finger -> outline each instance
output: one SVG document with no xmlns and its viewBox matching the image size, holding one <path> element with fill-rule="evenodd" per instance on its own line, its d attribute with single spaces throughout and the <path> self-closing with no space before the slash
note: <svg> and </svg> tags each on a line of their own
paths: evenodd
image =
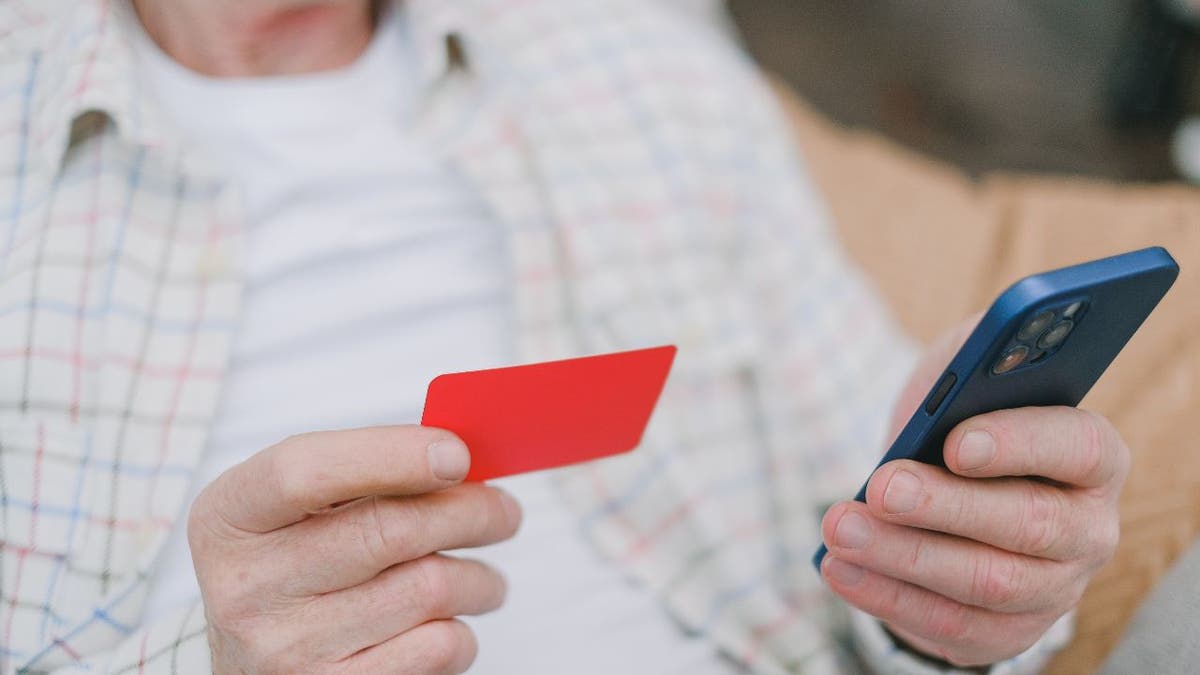
<svg viewBox="0 0 1200 675">
<path fill-rule="evenodd" d="M 478 650 L 478 644 L 472 630 L 461 622 L 452 619 L 432 621 L 418 626 L 389 640 L 358 653 L 339 663 L 339 671 L 347 673 L 387 673 L 397 675 L 455 675 L 465 672 L 474 661 Z"/>
<path fill-rule="evenodd" d="M 314 432 L 295 436 L 256 454 L 219 477 L 205 492 L 211 491 L 206 500 L 225 523 L 240 530 L 261 533 L 294 523 L 337 504 L 367 496 L 421 494 L 445 488 L 462 480 L 469 467 L 469 454 L 464 444 L 448 431 L 420 426 L 390 426 L 341 431 Z"/>
<path fill-rule="evenodd" d="M 414 497 L 375 497 L 356 501 L 318 518 L 314 518 L 277 532 L 276 560 L 284 561 L 283 592 L 298 597 L 348 588 L 365 582 L 394 565 L 440 551 L 488 545 L 510 538 L 520 526 L 521 510 L 515 499 L 500 489 L 480 484 L 464 484 L 446 490 Z"/>
<path fill-rule="evenodd" d="M 1109 494 L 1115 495 L 1127 474 L 1130 461 L 1127 447 L 1109 422 L 1101 415 L 1069 407 L 1035 407 L 999 411 L 978 416 L 963 422 L 950 433 L 944 446 L 945 463 L 954 472 L 967 477 L 1038 476 L 1081 488 L 1106 488 Z"/>
<path fill-rule="evenodd" d="M 1040 633 L 1028 624 L 1041 619 L 1029 614 L 1003 614 L 962 604 L 911 584 L 884 576 L 853 564 L 834 555 L 828 555 L 822 565 L 822 574 L 831 588 L 848 603 L 898 628 L 926 639 L 938 645 L 960 665 L 981 665 L 995 662 L 1016 654 L 1030 645 L 1015 642 L 1013 637 Z"/>
<path fill-rule="evenodd" d="M 881 520 L 963 537 L 1015 553 L 1059 561 L 1075 560 L 1093 556 L 1099 557 L 1116 544 L 1119 532 L 1117 519 L 1111 515 L 1113 505 L 1082 493 L 1074 493 L 1059 487 L 1024 478 L 974 479 L 956 476 L 943 469 L 910 460 L 898 460 L 882 466 L 868 482 L 867 503 L 871 513 Z"/>
<path fill-rule="evenodd" d="M 822 527 L 824 540 L 832 553 L 841 559 L 885 576 L 907 582 L 961 603 L 1004 613 L 1029 612 L 1068 608 L 1077 597 L 1073 574 L 1068 566 L 1012 553 L 962 538 L 878 520 L 859 502 L 837 504 L 826 514 Z"/>
<path fill-rule="evenodd" d="M 432 555 L 392 567 L 369 581 L 354 587 L 319 597 L 305 609 L 311 616 L 310 626 L 321 626 L 310 637 L 323 660 L 336 661 L 373 646 L 429 621 L 484 613 L 500 608 L 506 593 L 506 581 L 496 570 L 478 561 L 439 555 Z"/>
</svg>

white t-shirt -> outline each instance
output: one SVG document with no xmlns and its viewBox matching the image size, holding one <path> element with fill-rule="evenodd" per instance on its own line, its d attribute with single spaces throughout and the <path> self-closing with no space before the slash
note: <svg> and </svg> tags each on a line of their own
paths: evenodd
<svg viewBox="0 0 1200 675">
<path fill-rule="evenodd" d="M 223 168 L 243 192 L 249 233 L 244 313 L 217 417 L 187 502 L 225 469 L 291 434 L 310 430 L 418 422 L 427 382 L 439 373 L 512 364 L 516 355 L 511 283 L 504 233 L 464 179 L 410 133 L 411 109 L 418 92 L 402 9 L 386 14 L 366 52 L 352 66 L 336 71 L 291 78 L 207 79 L 174 63 L 143 34 L 138 42 L 139 73 L 185 138 Z M 544 474 L 499 480 L 524 506 L 525 522 L 515 540 L 469 553 L 498 567 L 509 579 L 507 605 L 492 615 L 469 619 L 482 646 L 475 673 L 735 673 L 709 643 L 683 635 L 648 592 L 632 585 L 588 548 L 571 513 L 559 502 Z M 146 621 L 199 597 L 182 519 L 171 535 L 152 581 Z"/>
</svg>

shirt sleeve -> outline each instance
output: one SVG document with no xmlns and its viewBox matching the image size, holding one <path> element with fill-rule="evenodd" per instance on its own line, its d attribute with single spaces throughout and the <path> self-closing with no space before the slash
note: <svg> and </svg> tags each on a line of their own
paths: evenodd
<svg viewBox="0 0 1200 675">
<path fill-rule="evenodd" d="M 1075 613 L 1071 612 L 1061 618 L 1031 647 L 1017 656 L 983 669 L 962 669 L 945 666 L 923 658 L 898 646 L 877 618 L 851 607 L 852 636 L 857 652 L 869 671 L 878 675 L 976 675 L 981 672 L 991 675 L 1033 675 L 1041 672 L 1050 659 L 1068 643 L 1073 633 Z"/>
</svg>

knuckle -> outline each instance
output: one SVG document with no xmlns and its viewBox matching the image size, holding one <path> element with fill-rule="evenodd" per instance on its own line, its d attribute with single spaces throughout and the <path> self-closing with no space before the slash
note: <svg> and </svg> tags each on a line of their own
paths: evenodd
<svg viewBox="0 0 1200 675">
<path fill-rule="evenodd" d="M 1014 556 L 988 555 L 976 566 L 973 579 L 971 596 L 982 606 L 999 611 L 1016 607 L 1024 599 L 1025 577 L 1021 570 L 1021 565 Z"/>
<path fill-rule="evenodd" d="M 952 644 L 960 642 L 966 638 L 970 625 L 970 611 L 968 607 L 959 603 L 951 602 L 935 602 L 931 608 L 926 619 L 927 633 L 930 638 L 938 641 Z"/>
<path fill-rule="evenodd" d="M 925 558 L 929 535 L 923 530 L 915 530 L 915 535 L 912 547 L 908 553 L 908 569 L 919 569 L 922 562 Z"/>
<path fill-rule="evenodd" d="M 292 437 L 269 449 L 266 459 L 266 470 L 270 479 L 275 485 L 280 499 L 286 504 L 291 505 L 303 503 L 305 496 L 312 494 L 314 487 L 307 473 L 296 469 L 294 462 L 287 460 L 289 454 L 285 449 L 298 442 Z"/>
<path fill-rule="evenodd" d="M 954 490 L 954 505 L 952 516 L 953 527 L 959 531 L 965 531 L 973 529 L 978 511 L 976 501 L 978 494 L 974 489 L 965 485 L 961 485 Z"/>
<path fill-rule="evenodd" d="M 1092 484 L 1098 486 L 1122 485 L 1131 468 L 1132 460 L 1129 449 L 1112 423 L 1104 416 L 1093 411 L 1082 410 L 1078 418 L 1078 435 L 1080 446 L 1079 450 L 1082 474 Z"/>
<path fill-rule="evenodd" d="M 518 523 L 510 522 L 501 493 L 496 488 L 487 488 L 486 514 L 484 518 L 479 519 L 483 528 L 482 534 L 491 533 L 511 534 L 515 532 Z"/>
<path fill-rule="evenodd" d="M 186 530 L 189 547 L 195 556 L 197 551 L 206 548 L 209 538 L 214 534 L 211 526 L 212 508 L 210 502 L 211 498 L 205 495 L 210 491 L 207 486 L 196 498 L 188 511 L 186 523 Z"/>
<path fill-rule="evenodd" d="M 1029 481 L 1024 482 L 1026 494 L 1022 500 L 1024 507 L 1019 511 L 1020 515 L 1016 522 L 1018 547 L 1024 552 L 1044 558 L 1059 542 L 1059 520 L 1064 510 L 1061 498 L 1056 491 L 1041 489 L 1042 485 Z"/>
<path fill-rule="evenodd" d="M 898 614 L 901 608 L 908 604 L 911 592 L 908 588 L 899 583 L 887 584 L 886 589 L 881 595 L 879 602 L 879 614 L 894 615 Z"/>
<path fill-rule="evenodd" d="M 313 450 L 325 442 L 325 432 L 306 432 L 291 436 L 263 451 L 265 458 L 264 470 L 268 472 L 268 480 L 273 482 L 280 500 L 285 505 L 312 513 L 324 512 L 334 505 L 326 501 L 334 477 L 325 464 L 315 461 Z"/>
<path fill-rule="evenodd" d="M 492 540 L 515 532 L 516 525 L 509 522 L 500 492 L 496 487 L 471 485 L 450 489 L 455 491 L 455 500 L 446 507 L 452 508 L 456 515 L 461 516 L 455 519 L 455 527 L 461 536 L 476 541 Z"/>
<path fill-rule="evenodd" d="M 221 503 L 223 494 L 229 491 L 221 489 L 223 482 L 227 479 L 224 473 L 200 491 L 189 509 L 186 520 L 186 531 L 188 542 L 194 557 L 198 550 L 204 550 L 224 540 L 236 540 L 254 536 L 252 532 L 240 528 L 230 521 L 224 512 L 225 506 Z"/>
<path fill-rule="evenodd" d="M 1119 432 L 1108 418 L 1094 411 L 1085 411 L 1091 422 L 1090 426 L 1092 430 L 1089 442 L 1097 449 L 1097 453 L 1102 457 L 1107 459 L 1107 472 L 1103 477 L 1106 483 L 1114 482 L 1122 485 L 1131 468 L 1132 458 L 1128 447 Z"/>
<path fill-rule="evenodd" d="M 1079 449 L 1082 475 L 1097 483 L 1106 483 L 1110 478 L 1111 470 L 1105 456 L 1105 445 L 1101 425 L 1107 422 L 1099 415 L 1091 412 L 1086 412 L 1077 416 L 1078 428 Z"/>
<path fill-rule="evenodd" d="M 444 616 L 451 604 L 451 597 L 453 589 L 453 581 L 449 562 L 446 558 L 436 555 L 431 555 L 418 560 L 416 570 L 417 576 L 414 592 L 417 603 L 429 617 Z"/>
<path fill-rule="evenodd" d="M 407 538 L 396 532 L 395 519 L 384 513 L 386 506 L 380 497 L 371 497 L 364 500 L 362 517 L 358 519 L 359 533 L 362 549 L 369 560 L 380 569 L 386 568 L 393 563 Z"/>
</svg>

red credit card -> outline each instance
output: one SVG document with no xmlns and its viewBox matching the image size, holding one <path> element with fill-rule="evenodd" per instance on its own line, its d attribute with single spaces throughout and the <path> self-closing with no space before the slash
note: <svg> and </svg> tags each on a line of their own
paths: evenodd
<svg viewBox="0 0 1200 675">
<path fill-rule="evenodd" d="M 575 463 L 618 454 L 637 447 L 665 383 L 676 352 L 674 345 L 511 367 L 440 375 L 429 384 L 421 425 L 450 429 L 464 440 L 471 452 L 471 466 L 466 480 L 477 481 Z"/>
</svg>

